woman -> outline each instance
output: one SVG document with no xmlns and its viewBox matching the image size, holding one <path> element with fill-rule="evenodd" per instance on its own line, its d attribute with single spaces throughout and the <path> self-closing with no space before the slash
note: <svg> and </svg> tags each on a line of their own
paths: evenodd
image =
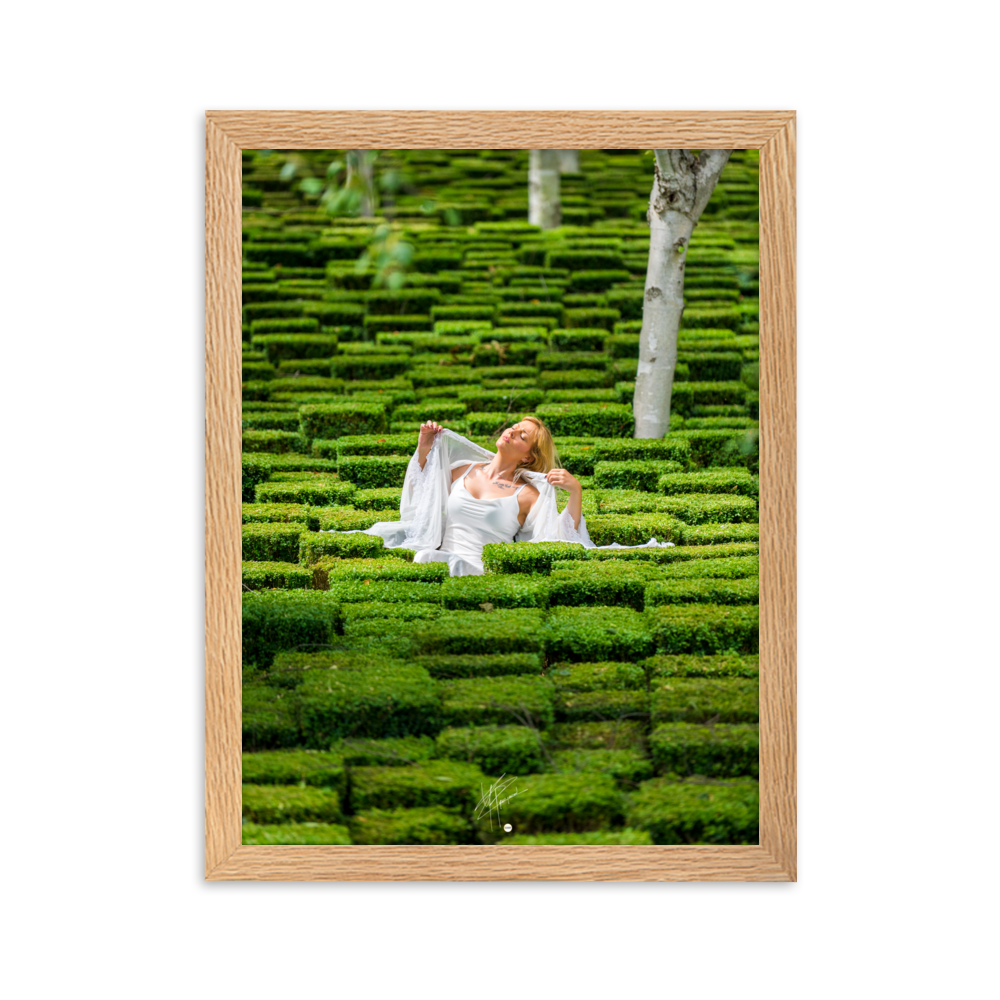
<svg viewBox="0 0 1000 1000">
<path fill-rule="evenodd" d="M 569 471 L 556 467 L 556 451 L 550 431 L 540 419 L 529 415 L 503 432 L 496 441 L 496 454 L 431 420 L 421 425 L 417 449 L 411 458 L 403 483 L 399 521 L 378 522 L 363 533 L 382 536 L 385 546 L 415 549 L 414 562 L 447 561 L 450 576 L 483 575 L 482 550 L 487 543 L 558 541 L 572 542 L 594 549 L 582 512 L 582 485 Z M 555 489 L 568 490 L 570 497 L 562 512 L 558 512 Z M 617 543 L 601 548 L 623 548 Z M 657 546 L 655 538 L 646 545 Z"/>
</svg>

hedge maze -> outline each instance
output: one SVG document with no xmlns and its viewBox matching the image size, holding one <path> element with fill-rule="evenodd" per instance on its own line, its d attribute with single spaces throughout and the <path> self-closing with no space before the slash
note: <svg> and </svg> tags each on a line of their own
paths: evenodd
<svg viewBox="0 0 1000 1000">
<path fill-rule="evenodd" d="M 407 179 L 385 197 L 377 218 L 333 217 L 321 210 L 315 188 L 288 175 L 289 152 L 245 150 L 243 154 L 243 813 L 246 844 L 464 844 L 469 843 L 752 844 L 758 841 L 758 176 L 756 151 L 735 151 L 690 244 L 670 429 L 662 440 L 634 440 L 632 408 L 649 241 L 646 219 L 653 158 L 640 150 L 581 150 L 579 172 L 561 176 L 562 226 L 546 232 L 527 224 L 527 150 L 380 151 L 377 169 Z M 671 548 L 596 551 L 565 543 L 487 545 L 484 576 L 449 579 L 445 563 L 413 564 L 413 551 L 384 549 L 381 538 L 347 532 L 399 517 L 400 488 L 421 421 L 432 418 L 490 448 L 501 429 L 532 412 L 552 428 L 563 465 L 584 482 L 584 515 L 596 545 L 673 541 Z M 371 242 L 387 235 L 413 249 L 392 288 Z M 342 150 L 294 151 L 317 178 Z M 481 806 L 483 792 L 501 779 L 510 798 L 498 812 Z"/>
</svg>

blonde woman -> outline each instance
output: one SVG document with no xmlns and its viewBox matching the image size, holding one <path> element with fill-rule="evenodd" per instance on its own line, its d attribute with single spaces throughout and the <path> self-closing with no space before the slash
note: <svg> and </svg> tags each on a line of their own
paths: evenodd
<svg viewBox="0 0 1000 1000">
<path fill-rule="evenodd" d="M 576 477 L 558 466 L 558 457 L 550 431 L 539 418 L 528 415 L 504 430 L 497 439 L 495 453 L 430 420 L 421 425 L 417 448 L 406 471 L 400 505 L 400 520 L 377 523 L 363 532 L 383 537 L 385 546 L 415 549 L 414 562 L 447 561 L 450 576 L 483 575 L 482 550 L 486 543 L 560 541 L 573 542 L 594 549 L 582 511 L 582 485 Z M 571 494 L 562 512 L 558 511 L 555 490 L 559 488 Z M 654 538 L 646 545 L 658 545 Z"/>
</svg>

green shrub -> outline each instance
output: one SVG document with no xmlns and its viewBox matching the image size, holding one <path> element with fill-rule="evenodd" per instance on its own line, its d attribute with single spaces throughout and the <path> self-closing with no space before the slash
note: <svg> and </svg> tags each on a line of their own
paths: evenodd
<svg viewBox="0 0 1000 1000">
<path fill-rule="evenodd" d="M 301 740 L 301 728 L 299 718 L 299 700 L 296 691 L 274 687 L 262 679 L 244 680 L 242 695 L 242 741 L 244 750 L 265 750 L 276 748 L 297 746 Z"/>
<path fill-rule="evenodd" d="M 354 455 L 410 455 L 416 450 L 418 443 L 418 434 L 387 434 L 347 435 L 339 437 L 333 441 L 313 442 L 314 449 L 319 442 L 326 450 L 335 443 L 337 456 Z"/>
<path fill-rule="evenodd" d="M 684 541 L 687 546 L 712 546 L 725 543 L 748 542 L 755 542 L 759 540 L 759 523 L 732 523 L 714 524 L 710 523 L 688 526 L 684 533 Z"/>
<path fill-rule="evenodd" d="M 658 547 L 643 547 L 632 549 L 586 549 L 586 559 L 598 561 L 635 561 L 654 564 L 671 564 L 677 562 L 759 554 L 759 542 L 734 542 L 715 545 L 680 545 L 662 548 Z M 639 493 L 635 495 L 648 498 L 652 495 Z"/>
<path fill-rule="evenodd" d="M 244 430 L 276 430 L 297 433 L 299 425 L 298 413 L 294 411 L 281 410 L 279 411 L 259 411 L 243 412 L 242 417 L 242 425 Z M 269 449 L 248 449 L 244 447 L 243 451 L 260 451 Z"/>
<path fill-rule="evenodd" d="M 630 461 L 672 461 L 677 462 L 686 468 L 691 464 L 692 458 L 691 446 L 687 440 L 666 438 L 661 439 L 604 438 L 593 442 L 595 461 L 619 462 Z"/>
<path fill-rule="evenodd" d="M 423 288 L 421 289 L 404 289 L 396 291 L 380 290 L 369 292 L 367 296 L 367 310 L 370 315 L 429 313 L 434 306 L 438 305 L 442 297 L 440 290 L 433 288 Z"/>
<path fill-rule="evenodd" d="M 305 525 L 298 523 L 252 523 L 242 525 L 242 558 L 249 561 L 293 563 L 297 562 L 300 536 L 306 529 Z"/>
<path fill-rule="evenodd" d="M 324 506 L 334 504 L 349 504 L 356 490 L 352 483 L 317 477 L 313 480 L 273 481 L 261 484 L 256 488 L 255 499 L 258 504 L 291 504 Z M 311 529 L 321 527 L 318 514 L 310 512 L 309 524 Z"/>
<path fill-rule="evenodd" d="M 348 435 L 373 434 L 387 431 L 386 409 L 382 403 L 348 401 L 350 402 L 305 405 L 299 410 L 301 434 L 309 440 L 316 438 L 326 439 Z M 379 483 L 374 485 L 391 485 Z"/>
<path fill-rule="evenodd" d="M 566 370 L 543 371 L 538 374 L 538 387 L 547 391 L 555 391 L 575 388 L 584 389 L 607 388 L 613 384 L 614 376 L 605 370 L 582 369 Z M 583 405 L 593 405 L 616 406 L 620 404 L 609 402 L 596 404 L 592 403 Z M 548 406 L 560 404 L 545 404 Z"/>
<path fill-rule="evenodd" d="M 399 511 L 400 507 L 402 490 L 396 487 L 383 487 L 357 490 L 351 498 L 352 503 L 358 510 L 375 511 Z"/>
<path fill-rule="evenodd" d="M 376 315 L 369 314 L 364 317 L 364 327 L 366 336 L 372 333 L 385 332 L 397 332 L 409 330 L 424 332 L 432 332 L 432 322 L 430 316 L 426 314 L 416 314 L 408 315 L 404 314 Z"/>
<path fill-rule="evenodd" d="M 571 275 L 573 271 L 592 270 L 622 270 L 624 265 L 621 254 L 613 251 L 596 249 L 572 250 L 560 250 L 552 249 L 545 254 L 544 264 L 545 268 L 553 268 L 568 269 Z"/>
<path fill-rule="evenodd" d="M 543 611 L 532 608 L 485 612 L 454 611 L 438 620 L 415 630 L 412 639 L 413 654 L 423 654 L 529 653 L 540 652 L 542 648 L 540 631 L 543 619 Z"/>
<path fill-rule="evenodd" d="M 634 420 L 631 407 L 613 403 L 587 403 L 569 404 L 544 404 L 536 408 L 536 414 L 549 428 L 554 436 L 630 437 L 634 430 Z"/>
<path fill-rule="evenodd" d="M 350 581 L 387 581 L 441 583 L 448 579 L 448 566 L 443 563 L 414 563 L 398 559 L 376 558 L 339 558 L 323 557 L 313 565 L 313 570 L 318 569 L 326 573 L 327 582 L 332 586 L 335 582 Z"/>
<path fill-rule="evenodd" d="M 258 785 L 305 785 L 330 788 L 344 797 L 347 788 L 343 754 L 300 749 L 287 749 L 252 753 L 244 752 L 242 756 L 243 783 Z"/>
<path fill-rule="evenodd" d="M 302 530 L 312 529 L 314 523 L 318 528 L 318 521 L 310 513 L 307 505 L 299 503 L 242 503 L 242 520 L 243 524 L 256 523 L 279 523 L 298 522 L 304 526 Z"/>
<path fill-rule="evenodd" d="M 352 810 L 426 807 L 435 805 L 471 811 L 480 797 L 480 787 L 484 776 L 481 770 L 471 762 L 447 759 L 430 759 L 410 767 L 356 767 L 351 770 L 350 802 Z"/>
<path fill-rule="evenodd" d="M 759 460 L 759 432 L 757 428 L 731 429 L 683 429 L 670 432 L 670 436 L 679 439 L 687 439 L 690 443 L 694 460 L 701 467 L 715 466 L 730 467 L 744 464 L 751 473 L 756 473 Z"/>
<path fill-rule="evenodd" d="M 333 740 L 347 737 L 392 737 L 435 733 L 440 727 L 438 722 L 439 704 L 438 684 L 422 668 L 394 661 L 373 660 L 363 667 L 331 665 L 328 669 L 314 669 L 307 672 L 299 686 L 303 740 L 306 746 L 325 749 Z M 354 803 L 353 788 L 350 800 Z"/>
<path fill-rule="evenodd" d="M 517 778 L 514 786 L 505 791 L 505 796 L 517 792 L 500 808 L 500 823 L 509 822 L 517 833 L 521 835 L 550 831 L 577 832 L 601 829 L 619 824 L 624 816 L 627 801 L 611 775 L 588 772 L 579 774 L 540 774 Z M 479 824 L 489 830 L 489 821 L 484 817 Z M 492 823 L 499 830 L 495 815 Z"/>
<path fill-rule="evenodd" d="M 430 735 L 423 735 L 384 739 L 350 738 L 336 741 L 332 744 L 332 751 L 343 755 L 344 762 L 350 767 L 410 767 L 416 764 L 425 762 L 437 756 L 435 741 Z"/>
<path fill-rule="evenodd" d="M 337 530 L 314 534 L 316 543 L 303 547 L 300 543 L 299 560 L 305 565 L 311 565 L 324 556 L 347 558 L 368 558 L 382 556 L 387 556 L 391 553 L 407 553 L 412 560 L 413 550 L 385 549 L 383 539 L 378 536 L 359 533 L 365 529 L 362 527 L 356 531 L 352 529 L 344 529 L 347 533 L 340 534 Z M 335 508 L 335 512 L 341 515 L 356 515 L 360 513 L 362 522 L 376 518 L 381 515 L 370 512 L 358 512 L 348 508 Z M 320 515 L 321 527 L 324 522 L 328 523 L 333 515 L 328 508 L 327 513 Z M 314 539 L 310 535 L 310 543 Z"/>
<path fill-rule="evenodd" d="M 601 332 L 605 332 L 604 349 L 611 359 L 638 359 L 640 338 L 638 334 L 616 333 L 608 336 L 605 331 Z"/>
<path fill-rule="evenodd" d="M 608 330 L 601 326 L 593 328 L 558 329 L 552 330 L 549 336 L 550 347 L 553 351 L 562 352 L 605 352 L 605 342 L 609 335 Z"/>
<path fill-rule="evenodd" d="M 330 585 L 330 595 L 342 604 L 377 602 L 399 603 L 422 602 L 440 605 L 441 582 L 416 582 L 387 579 L 371 579 L 370 581 L 360 580 L 349 580 L 333 581 Z M 428 627 L 434 622 L 426 622 Z M 426 624 L 421 621 L 420 628 Z"/>
<path fill-rule="evenodd" d="M 663 777 L 645 781 L 631 797 L 626 811 L 625 822 L 631 827 L 647 830 L 655 844 L 757 844 L 759 839 L 759 791 L 757 783 L 751 779 L 734 779 L 713 781 L 695 780 L 680 782 Z"/>
<path fill-rule="evenodd" d="M 254 333 L 251 338 L 251 346 L 256 350 L 264 351 L 270 363 L 275 364 L 284 359 L 330 359 L 336 350 L 338 339 L 335 335 L 314 333 Z M 261 321 L 256 321 L 250 325 L 252 329 Z M 302 322 L 300 321 L 281 321 L 285 322 Z"/>
<path fill-rule="evenodd" d="M 662 509 L 690 525 L 703 524 L 707 522 L 726 523 L 757 522 L 759 518 L 757 501 L 753 496 L 734 495 L 730 493 L 686 493 L 661 496 Z"/>
<path fill-rule="evenodd" d="M 590 606 L 586 607 L 552 607 L 544 626 L 545 649 L 549 660 L 564 660 L 590 662 L 610 660 L 632 660 L 644 658 L 652 653 L 654 648 L 649 625 L 645 617 L 631 608 Z"/>
<path fill-rule="evenodd" d="M 347 845 L 352 843 L 348 827 L 344 825 L 309 822 L 299 823 L 262 824 L 244 821 L 242 828 L 242 845 Z"/>
<path fill-rule="evenodd" d="M 264 590 L 244 593 L 242 609 L 243 661 L 245 666 L 269 667 L 276 653 L 282 650 L 326 647 L 334 642 L 337 617 L 337 603 L 329 594 L 310 590 Z"/>
<path fill-rule="evenodd" d="M 651 687 L 650 711 L 653 722 L 724 723 L 756 723 L 759 718 L 759 686 L 757 678 L 729 677 L 718 678 L 706 677 L 674 677 L 659 677 Z"/>
<path fill-rule="evenodd" d="M 385 455 L 346 455 L 340 458 L 338 468 L 340 476 L 346 481 L 353 483 L 360 489 L 402 487 L 411 456 Z"/>
<path fill-rule="evenodd" d="M 571 286 L 574 290 L 585 291 L 608 291 L 615 283 L 629 281 L 630 275 L 627 270 L 616 269 L 618 270 L 576 270 L 571 273 Z"/>
<path fill-rule="evenodd" d="M 550 606 L 569 605 L 594 605 L 631 607 L 639 611 L 644 609 L 645 577 L 634 563 L 600 563 L 587 560 L 574 560 L 567 563 L 554 565 L 548 581 L 549 600 Z"/>
<path fill-rule="evenodd" d="M 605 374 L 609 358 L 600 351 L 576 350 L 567 349 L 559 351 L 554 350 L 538 354 L 536 360 L 536 364 L 541 371 L 548 372 L 594 370 Z"/>
<path fill-rule="evenodd" d="M 404 405 L 396 407 L 393 412 L 393 421 L 404 421 L 409 420 L 422 422 L 432 418 L 438 422 L 447 421 L 463 417 L 466 411 L 466 405 L 459 401 L 426 400 L 416 404 Z"/>
<path fill-rule="evenodd" d="M 498 676 L 520 674 L 540 674 L 542 669 L 542 656 L 537 653 L 506 653 L 497 655 L 477 654 L 448 654 L 426 655 L 414 657 L 413 661 L 424 667 L 434 677 L 442 679 L 469 677 Z"/>
<path fill-rule="evenodd" d="M 613 490 L 624 490 L 655 491 L 659 480 L 664 473 L 681 470 L 681 463 L 658 460 L 633 460 L 629 461 L 595 461 L 593 475 L 595 486 Z"/>
<path fill-rule="evenodd" d="M 757 678 L 759 673 L 759 655 L 751 655 L 730 653 L 719 655 L 654 655 L 643 662 L 652 684 L 660 678 L 673 677 L 744 677 Z"/>
<path fill-rule="evenodd" d="M 255 489 L 257 485 L 264 482 L 271 477 L 274 462 L 270 457 L 260 454 L 244 454 L 242 456 L 242 500 L 246 502 L 253 502 L 255 498 Z"/>
<path fill-rule="evenodd" d="M 274 453 L 297 453 L 301 451 L 304 443 L 299 434 L 295 432 L 265 429 L 260 430 L 250 429 L 245 429 L 242 434 L 242 448 L 244 452 L 257 453 L 261 452 Z"/>
<path fill-rule="evenodd" d="M 743 355 L 737 352 L 710 351 L 704 352 L 678 351 L 678 360 L 688 365 L 691 380 L 695 382 L 709 382 L 737 380 L 741 379 L 743 364 Z"/>
<path fill-rule="evenodd" d="M 601 690 L 582 692 L 566 690 L 559 692 L 556 703 L 557 718 L 562 722 L 569 721 L 606 720 L 610 719 L 644 717 L 648 712 L 647 695 L 645 690 Z"/>
<path fill-rule="evenodd" d="M 657 491 L 664 494 L 689 494 L 702 492 L 716 495 L 728 493 L 755 498 L 759 497 L 759 477 L 752 475 L 743 468 L 725 468 L 672 474 L 668 473 L 660 477 L 656 486 Z"/>
<path fill-rule="evenodd" d="M 424 807 L 408 809 L 371 809 L 360 812 L 349 819 L 349 826 L 352 843 L 375 845 L 426 845 L 464 844 L 472 842 L 472 831 L 469 819 L 459 810 L 436 807 Z"/>
<path fill-rule="evenodd" d="M 585 691 L 610 690 L 646 690 L 646 668 L 641 664 L 637 663 L 613 661 L 599 661 L 597 662 L 556 662 L 551 665 L 546 674 L 557 686 L 560 690 Z"/>
<path fill-rule="evenodd" d="M 543 729 L 554 721 L 554 686 L 541 676 L 509 675 L 496 677 L 478 677 L 440 681 L 442 699 L 441 718 L 445 727 L 496 724 L 500 725 L 521 724 Z"/>
<path fill-rule="evenodd" d="M 242 565 L 242 582 L 244 590 L 255 590 L 272 588 L 293 589 L 312 589 L 313 572 L 291 562 L 244 561 Z"/>
<path fill-rule="evenodd" d="M 411 361 L 409 354 L 345 354 L 331 358 L 331 371 L 337 377 L 344 379 L 387 379 L 403 373 L 409 368 Z"/>
<path fill-rule="evenodd" d="M 678 561 L 657 569 L 657 576 L 662 579 L 679 579 L 712 578 L 731 580 L 742 580 L 748 578 L 757 579 L 759 574 L 759 552 L 706 559 L 694 559 Z"/>
<path fill-rule="evenodd" d="M 721 778 L 744 776 L 758 777 L 759 771 L 759 733 L 757 724 L 721 724 L 703 725 L 688 723 L 667 723 L 656 726 L 650 734 L 649 743 L 650 756 L 658 774 L 699 775 Z"/>
<path fill-rule="evenodd" d="M 680 604 L 676 606 L 662 605 L 645 612 L 657 653 L 720 653 L 724 652 L 757 653 L 759 649 L 759 605 Z"/>
<path fill-rule="evenodd" d="M 271 399 L 272 389 L 272 380 L 255 380 L 242 383 L 242 399 L 245 401 L 265 401 Z"/>
<path fill-rule="evenodd" d="M 458 389 L 458 399 L 466 405 L 469 414 L 485 412 L 506 412 L 512 415 L 530 412 L 544 401 L 545 394 L 542 390 L 531 388 L 501 388 L 485 390 L 480 387 L 463 386 Z"/>
<path fill-rule="evenodd" d="M 742 314 L 739 308 L 732 306 L 699 306 L 693 304 L 684 308 L 681 318 L 681 325 L 682 329 L 697 328 L 712 328 L 723 327 L 735 330 L 742 324 Z"/>
<path fill-rule="evenodd" d="M 651 582 L 646 588 L 645 595 L 646 606 L 650 607 L 663 604 L 698 603 L 729 604 L 757 604 L 759 600 L 759 583 L 757 579 L 692 579 L 688 580 L 672 580 Z"/>
<path fill-rule="evenodd" d="M 339 822 L 343 819 L 340 797 L 335 791 L 295 785 L 262 785 L 244 784 L 242 792 L 242 811 L 245 818 L 264 824 L 311 821 Z"/>
<path fill-rule="evenodd" d="M 704 382 L 698 381 L 683 381 L 673 384 L 671 399 L 671 409 L 685 416 L 693 415 L 694 408 L 709 405 L 744 405 L 746 400 L 747 387 L 737 376 L 737 380 Z"/>
<path fill-rule="evenodd" d="M 639 783 L 652 777 L 655 772 L 652 762 L 643 751 L 632 749 L 572 749 L 557 750 L 552 753 L 553 764 L 560 772 L 581 773 L 602 773 L 612 777 L 620 787 L 635 788 Z"/>
<path fill-rule="evenodd" d="M 465 762 L 477 766 L 485 774 L 495 776 L 506 774 L 529 774 L 543 771 L 546 764 L 541 745 L 535 730 L 523 725 L 487 725 L 456 728 L 447 728 L 438 734 L 436 741 L 438 754 L 441 758 Z"/>
<path fill-rule="evenodd" d="M 592 308 L 570 309 L 565 309 L 565 327 L 572 329 L 602 328 L 609 332 L 613 329 L 614 323 L 620 319 L 621 315 L 618 309 L 593 307 Z"/>
<path fill-rule="evenodd" d="M 442 588 L 442 603 L 445 608 L 475 611 L 511 608 L 543 608 L 547 606 L 548 600 L 546 581 L 521 575 L 505 578 L 489 574 L 484 576 L 464 576 L 445 579 Z M 447 571 L 447 566 L 440 562 L 442 569 Z"/>
<path fill-rule="evenodd" d="M 585 559 L 587 550 L 579 543 L 559 542 L 539 542 L 537 543 L 489 543 L 484 546 L 482 560 L 487 574 L 538 573 L 548 574 L 555 559 Z"/>
<path fill-rule="evenodd" d="M 668 513 L 638 513 L 626 519 L 618 515 L 598 515 L 587 519 L 587 528 L 591 539 L 597 546 L 610 545 L 616 543 L 623 546 L 643 545 L 653 538 L 659 543 L 666 541 L 677 543 L 685 539 L 687 527 L 679 518 Z"/>
</svg>

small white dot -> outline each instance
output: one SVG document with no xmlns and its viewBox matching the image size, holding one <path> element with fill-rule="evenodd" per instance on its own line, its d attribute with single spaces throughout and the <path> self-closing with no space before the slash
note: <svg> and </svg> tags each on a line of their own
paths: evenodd
<svg viewBox="0 0 1000 1000">
<path fill-rule="evenodd" d="M 512 829 L 512 825 L 508 823 L 504 825 L 504 828 L 505 832 L 510 832 Z"/>
</svg>

